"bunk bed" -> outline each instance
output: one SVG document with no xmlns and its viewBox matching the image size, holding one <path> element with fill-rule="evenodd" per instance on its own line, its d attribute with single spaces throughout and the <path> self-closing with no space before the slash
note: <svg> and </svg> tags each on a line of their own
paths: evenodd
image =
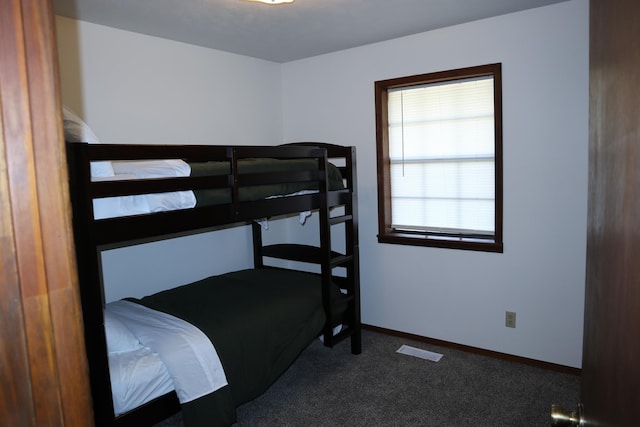
<svg viewBox="0 0 640 427">
<path fill-rule="evenodd" d="M 96 425 L 152 425 L 182 409 L 186 425 L 229 425 L 235 422 L 235 408 L 261 394 L 313 340 L 319 337 L 330 348 L 349 337 L 353 355 L 361 352 L 355 148 L 323 143 L 296 143 L 277 146 L 126 145 L 67 142 L 67 150 L 76 252 L 92 395 Z M 252 229 L 254 268 L 215 276 L 139 299 L 131 298 L 105 304 L 101 264 L 102 250 L 238 225 L 249 225 Z M 160 355 L 170 378 L 154 381 L 170 387 L 160 395 L 121 410 L 114 406 L 118 386 L 112 354 L 125 353 L 124 365 L 131 365 L 131 357 L 151 357 L 160 351 L 150 347 L 155 340 L 126 322 L 136 320 L 140 310 L 177 322 L 197 327 L 215 347 L 212 358 L 222 363 L 222 384 L 206 390 L 186 391 L 188 380 L 177 381 L 167 356 Z M 303 213 L 314 212 L 318 215 L 319 245 L 263 244 L 264 221 Z M 117 166 L 126 168 L 139 162 L 173 162 L 177 159 L 189 166 L 189 172 L 164 175 L 127 173 L 122 180 L 95 172 L 100 168 Z M 156 198 L 171 194 L 188 203 L 180 205 L 158 203 L 147 211 L 113 212 L 99 207 L 110 201 L 131 200 L 150 195 Z M 281 267 L 282 261 L 288 265 L 317 265 L 305 272 Z M 134 332 L 134 338 L 118 335 L 119 331 Z M 188 362 L 171 362 L 179 366 Z"/>
</svg>

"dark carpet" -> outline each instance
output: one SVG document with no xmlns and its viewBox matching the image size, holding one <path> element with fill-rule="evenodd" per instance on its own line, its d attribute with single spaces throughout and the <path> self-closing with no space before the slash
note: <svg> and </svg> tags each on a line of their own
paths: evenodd
<svg viewBox="0 0 640 427">
<path fill-rule="evenodd" d="M 318 341 L 314 342 L 268 391 L 258 398 L 237 408 L 238 426 L 379 426 L 498 427 L 502 426 L 535 427 L 549 426 L 551 404 L 559 404 L 566 408 L 575 408 L 580 396 L 580 377 L 467 352 L 412 341 L 371 331 L 363 331 L 362 354 L 355 356 L 351 354 L 348 340 L 331 349 L 326 348 Z M 443 354 L 439 363 L 396 353 L 402 343 Z M 157 427 L 177 427 L 183 425 L 181 415 L 177 415 L 161 423 Z"/>
</svg>

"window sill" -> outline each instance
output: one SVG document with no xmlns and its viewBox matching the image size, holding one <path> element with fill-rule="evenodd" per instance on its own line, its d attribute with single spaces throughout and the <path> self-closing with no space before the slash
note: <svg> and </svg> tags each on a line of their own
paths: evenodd
<svg viewBox="0 0 640 427">
<path fill-rule="evenodd" d="M 490 239 L 451 237 L 439 236 L 423 234 L 395 233 L 378 234 L 378 242 L 382 243 L 433 247 L 453 249 L 479 251 L 488 252 L 503 253 L 503 243 Z"/>
</svg>

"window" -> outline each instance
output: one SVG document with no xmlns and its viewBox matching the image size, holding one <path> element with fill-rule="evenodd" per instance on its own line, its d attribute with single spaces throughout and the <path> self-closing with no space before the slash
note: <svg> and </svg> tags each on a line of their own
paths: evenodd
<svg viewBox="0 0 640 427">
<path fill-rule="evenodd" d="M 379 218 L 378 242 L 499 252 L 503 251 L 502 232 L 502 134 L 501 63 L 375 82 Z"/>
</svg>

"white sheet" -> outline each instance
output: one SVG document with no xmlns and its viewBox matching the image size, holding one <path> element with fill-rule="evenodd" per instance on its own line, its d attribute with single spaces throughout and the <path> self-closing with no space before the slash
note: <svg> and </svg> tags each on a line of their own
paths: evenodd
<svg viewBox="0 0 640 427">
<path fill-rule="evenodd" d="M 113 353 L 108 356 L 115 416 L 120 415 L 169 392 L 174 390 L 173 381 L 160 357 L 147 347 L 142 347 L 132 351 Z"/>
<path fill-rule="evenodd" d="M 114 197 L 94 199 L 93 203 L 94 213 L 94 219 L 102 219 L 164 211 L 193 208 L 196 204 L 196 197 L 192 191 L 182 191 L 178 192 L 173 192 L 127 196 Z M 135 179 L 140 179 L 140 176 L 135 174 L 115 174 L 114 176 L 101 178 L 93 178 L 93 181 L 102 181 Z"/>
<path fill-rule="evenodd" d="M 219 389 L 228 383 L 221 363 L 216 351 L 211 342 L 199 329 L 184 321 L 168 314 L 153 310 L 132 302 L 121 300 L 109 304 L 111 312 L 127 325 L 138 338 L 142 344 L 158 354 L 168 371 L 179 399 L 181 403 L 189 402 Z"/>
<path fill-rule="evenodd" d="M 193 208 L 196 204 L 196 199 L 193 191 L 181 191 L 156 194 L 151 194 L 94 199 L 93 203 L 94 211 L 94 219 L 101 219 L 173 210 Z M 164 174 L 149 176 L 142 170 L 136 174 L 128 173 L 118 173 L 110 177 L 93 177 L 92 181 L 103 181 L 136 179 L 165 176 L 181 176 Z M 266 199 L 318 193 L 318 190 L 302 190 L 291 194 L 270 196 Z M 310 211 L 299 212 L 299 220 L 301 225 L 305 224 L 307 218 L 311 215 Z M 266 231 L 269 227 L 268 220 L 265 218 L 256 220 Z M 127 170 L 118 167 L 117 162 L 113 162 L 116 170 Z M 136 169 L 127 169 L 131 171 Z"/>
<path fill-rule="evenodd" d="M 169 177 L 173 176 L 178 177 L 182 177 L 189 176 L 191 172 L 191 168 L 189 164 L 182 160 L 178 159 L 168 159 L 166 160 L 153 160 L 113 161 L 112 166 L 115 174 L 130 174 L 135 175 L 140 178 L 146 178 Z"/>
</svg>

